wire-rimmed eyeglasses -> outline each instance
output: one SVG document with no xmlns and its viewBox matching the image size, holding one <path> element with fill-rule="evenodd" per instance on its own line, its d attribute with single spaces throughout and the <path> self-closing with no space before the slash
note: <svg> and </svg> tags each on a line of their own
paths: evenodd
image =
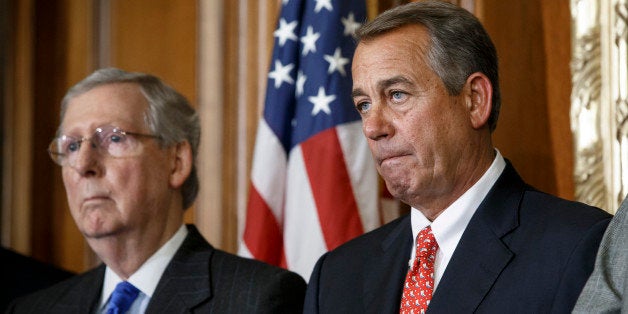
<svg viewBox="0 0 628 314">
<path fill-rule="evenodd" d="M 61 166 L 73 165 L 78 157 L 82 142 L 89 141 L 92 148 L 96 148 L 101 154 L 104 153 L 112 157 L 132 157 L 138 155 L 142 152 L 143 147 L 139 140 L 140 137 L 160 139 L 158 135 L 135 133 L 126 131 L 114 126 L 107 125 L 96 128 L 93 135 L 90 137 L 79 138 L 66 135 L 62 135 L 52 140 L 48 147 L 48 151 L 51 158 L 54 162 Z"/>
</svg>

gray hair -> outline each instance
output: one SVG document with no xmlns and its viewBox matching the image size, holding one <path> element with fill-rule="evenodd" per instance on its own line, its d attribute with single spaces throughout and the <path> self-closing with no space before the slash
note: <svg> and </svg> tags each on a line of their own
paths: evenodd
<svg viewBox="0 0 628 314">
<path fill-rule="evenodd" d="M 411 3 L 393 8 L 383 13 L 357 30 L 356 37 L 358 41 L 367 41 L 407 25 L 415 24 L 424 26 L 428 30 L 431 40 L 431 45 L 427 57 L 430 66 L 441 79 L 450 95 L 459 95 L 469 75 L 476 72 L 481 72 L 489 78 L 493 88 L 492 109 L 488 122 L 491 133 L 496 127 L 501 104 L 498 75 L 498 60 L 496 50 L 488 34 L 476 17 L 464 9 L 452 4 L 441 1 L 423 1 Z"/>
<path fill-rule="evenodd" d="M 191 173 L 182 186 L 182 203 L 184 209 L 190 208 L 197 195 L 199 188 L 199 182 L 196 167 L 196 162 L 200 137 L 200 123 L 198 115 L 185 97 L 155 76 L 149 74 L 128 72 L 114 68 L 104 68 L 96 71 L 69 89 L 61 102 L 61 121 L 63 121 L 69 102 L 74 98 L 99 86 L 117 83 L 133 83 L 139 85 L 141 91 L 148 103 L 148 108 L 145 114 L 145 122 L 152 133 L 160 137 L 162 146 L 167 147 L 186 141 L 190 143 L 193 155 L 193 164 Z M 57 132 L 60 136 L 61 124 Z"/>
</svg>

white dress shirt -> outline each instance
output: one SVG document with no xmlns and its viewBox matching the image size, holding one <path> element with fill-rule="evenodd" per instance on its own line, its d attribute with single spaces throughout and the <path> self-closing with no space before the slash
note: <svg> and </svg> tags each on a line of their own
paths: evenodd
<svg viewBox="0 0 628 314">
<path fill-rule="evenodd" d="M 134 273 L 126 280 L 141 291 L 138 296 L 127 313 L 145 313 L 148 304 L 159 282 L 163 273 L 188 234 L 187 228 L 183 224 L 175 234 Z M 123 281 L 115 272 L 106 266 L 100 305 L 100 313 L 105 313 L 109 299 L 117 284 Z"/>
<path fill-rule="evenodd" d="M 435 238 L 439 246 L 434 264 L 434 290 L 436 289 L 459 241 L 471 218 L 477 209 L 497 180 L 503 171 L 506 165 L 505 160 L 496 148 L 496 155 L 494 161 L 481 178 L 459 198 L 442 212 L 435 220 L 431 222 L 418 210 L 414 208 L 411 209 L 411 221 L 414 243 L 409 262 L 409 266 L 414 261 L 417 235 L 424 228 L 430 225 Z"/>
</svg>

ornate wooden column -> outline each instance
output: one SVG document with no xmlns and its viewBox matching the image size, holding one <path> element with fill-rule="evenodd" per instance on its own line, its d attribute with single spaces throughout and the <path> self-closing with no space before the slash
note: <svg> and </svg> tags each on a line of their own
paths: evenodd
<svg viewBox="0 0 628 314">
<path fill-rule="evenodd" d="M 574 140 L 575 165 L 574 170 L 576 200 L 600 207 L 610 212 L 614 213 L 626 194 L 628 185 L 628 126 L 626 122 L 628 118 L 628 35 L 627 31 L 628 1 L 624 0 L 599 1 L 595 0 L 571 0 L 572 30 L 572 60 L 571 64 L 573 89 L 571 99 L 571 123 Z"/>
</svg>

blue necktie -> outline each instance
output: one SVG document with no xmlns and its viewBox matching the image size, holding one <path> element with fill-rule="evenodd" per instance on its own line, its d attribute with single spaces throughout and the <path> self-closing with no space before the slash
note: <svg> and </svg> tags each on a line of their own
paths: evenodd
<svg viewBox="0 0 628 314">
<path fill-rule="evenodd" d="M 133 285 L 126 281 L 121 281 L 116 287 L 112 294 L 108 304 L 106 314 L 120 314 L 125 313 L 128 311 L 132 304 L 139 294 L 140 291 Z"/>
</svg>

